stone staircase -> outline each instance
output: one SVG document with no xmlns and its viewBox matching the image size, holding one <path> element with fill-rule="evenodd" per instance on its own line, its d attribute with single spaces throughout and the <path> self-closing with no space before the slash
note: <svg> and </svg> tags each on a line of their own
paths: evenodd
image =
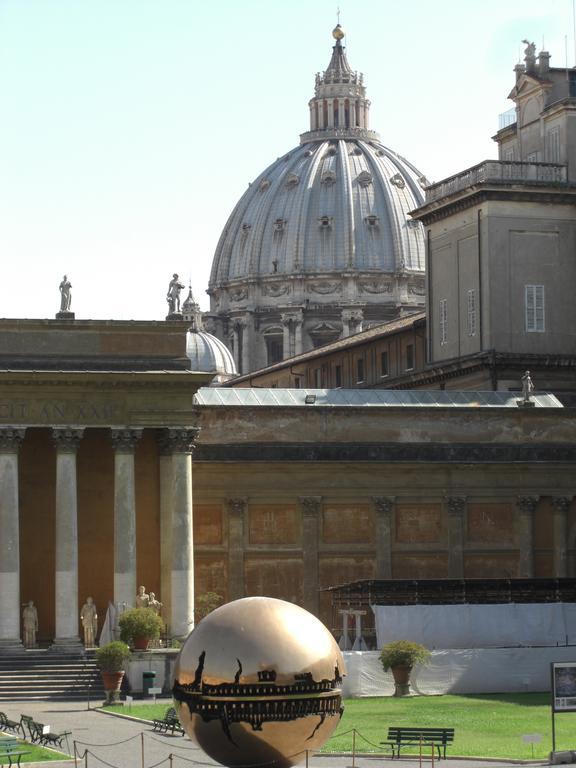
<svg viewBox="0 0 576 768">
<path fill-rule="evenodd" d="M 92 700 L 101 702 L 105 699 L 100 673 L 96 665 L 93 651 L 86 652 L 84 656 L 53 652 L 44 649 L 22 650 L 0 653 L 0 701 L 65 700 Z"/>
</svg>

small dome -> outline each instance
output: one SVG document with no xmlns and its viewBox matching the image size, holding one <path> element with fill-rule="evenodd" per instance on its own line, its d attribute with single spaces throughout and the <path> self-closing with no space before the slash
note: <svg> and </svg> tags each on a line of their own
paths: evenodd
<svg viewBox="0 0 576 768">
<path fill-rule="evenodd" d="M 191 329 L 187 332 L 186 347 L 186 353 L 190 361 L 191 370 L 201 372 L 212 372 L 216 375 L 212 385 L 217 384 L 237 375 L 236 367 L 232 355 L 223 342 L 207 332 Z"/>
</svg>

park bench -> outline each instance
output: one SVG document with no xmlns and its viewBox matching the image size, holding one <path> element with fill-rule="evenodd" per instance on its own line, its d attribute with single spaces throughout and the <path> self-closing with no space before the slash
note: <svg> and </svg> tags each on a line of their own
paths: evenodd
<svg viewBox="0 0 576 768">
<path fill-rule="evenodd" d="M 153 719 L 153 730 L 163 733 L 168 733 L 170 730 L 173 736 L 176 730 L 183 735 L 184 734 L 184 730 L 181 725 L 175 710 L 174 707 L 169 707 L 162 718 Z"/>
<path fill-rule="evenodd" d="M 0 730 L 4 730 L 4 729 L 16 732 L 18 732 L 20 728 L 20 722 L 9 719 L 4 712 L 0 712 Z"/>
<path fill-rule="evenodd" d="M 389 727 L 388 732 L 387 742 L 380 742 L 386 744 L 392 748 L 392 757 L 400 758 L 400 751 L 402 747 L 411 746 L 433 746 L 437 751 L 438 755 L 438 759 L 446 758 L 446 746 L 454 741 L 454 728 L 398 727 Z"/>
<path fill-rule="evenodd" d="M 21 715 L 20 727 L 24 738 L 28 737 L 31 742 L 46 746 L 58 747 L 63 750 L 63 740 L 66 739 L 68 752 L 68 736 L 72 734 L 69 730 L 61 733 L 56 733 L 49 730 L 49 727 L 35 720 L 31 716 Z M 27 737 L 26 728 L 29 732 Z"/>
<path fill-rule="evenodd" d="M 20 765 L 21 756 L 30 754 L 29 751 L 22 749 L 23 744 L 20 744 L 16 738 L 8 737 L 0 737 L 0 759 L 8 759 L 8 766 Z"/>
</svg>

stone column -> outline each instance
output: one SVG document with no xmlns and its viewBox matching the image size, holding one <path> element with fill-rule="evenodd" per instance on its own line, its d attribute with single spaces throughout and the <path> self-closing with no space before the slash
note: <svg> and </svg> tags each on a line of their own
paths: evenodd
<svg viewBox="0 0 576 768">
<path fill-rule="evenodd" d="M 291 329 L 291 316 L 283 313 L 281 316 L 281 321 L 283 329 L 283 360 L 292 356 Z"/>
<path fill-rule="evenodd" d="M 172 455 L 172 547 L 171 570 L 171 615 L 170 630 L 173 637 L 185 639 L 194 626 L 194 566 L 193 533 L 192 476 L 192 454 L 199 431 L 199 428 L 169 428 L 165 434 L 165 439 L 169 444 Z"/>
<path fill-rule="evenodd" d="M 553 513 L 553 575 L 560 578 L 568 576 L 568 512 L 572 497 L 552 497 Z"/>
<path fill-rule="evenodd" d="M 466 497 L 456 496 L 446 498 L 446 503 L 448 515 L 448 578 L 464 578 L 464 559 L 463 555 L 464 547 L 464 519 L 466 511 Z"/>
<path fill-rule="evenodd" d="M 228 512 L 228 537 L 229 541 L 228 554 L 228 593 L 230 601 L 244 597 L 245 593 L 244 550 L 244 538 L 247 498 L 231 498 L 226 500 Z"/>
<path fill-rule="evenodd" d="M 303 319 L 300 317 L 295 320 L 295 355 L 302 354 L 303 350 L 303 340 L 302 335 L 303 323 Z"/>
<path fill-rule="evenodd" d="M 519 571 L 518 577 L 533 577 L 534 573 L 533 538 L 533 522 L 534 514 L 539 498 L 538 496 L 521 496 L 517 498 L 518 518 Z"/>
<path fill-rule="evenodd" d="M 55 595 L 56 621 L 56 634 L 53 647 L 64 649 L 81 647 L 79 634 L 78 571 L 77 495 L 77 472 L 76 459 L 77 451 L 84 429 L 53 428 L 52 433 L 57 452 L 56 459 L 56 524 L 55 569 L 56 584 Z"/>
<path fill-rule="evenodd" d="M 328 122 L 327 127 L 330 128 L 334 127 L 334 99 L 327 99 L 328 109 L 328 116 L 327 114 Z"/>
<path fill-rule="evenodd" d="M 111 435 L 115 453 L 114 472 L 114 601 L 117 605 L 125 603 L 130 607 L 134 606 L 137 589 L 136 562 L 136 516 L 135 493 L 135 472 L 134 457 L 136 445 L 142 434 L 142 429 L 112 429 Z"/>
<path fill-rule="evenodd" d="M 172 559 L 172 518 L 173 510 L 172 487 L 173 483 L 172 468 L 172 455 L 169 442 L 162 435 L 159 441 L 160 528 L 160 599 L 163 604 L 163 615 L 169 621 L 172 614 L 171 583 Z"/>
<path fill-rule="evenodd" d="M 322 496 L 311 496 L 299 498 L 302 511 L 302 543 L 304 579 L 303 590 L 303 607 L 315 615 L 319 614 L 319 531 Z"/>
<path fill-rule="evenodd" d="M 355 129 L 356 125 L 356 103 L 354 100 L 350 100 L 349 110 L 350 118 L 350 127 Z"/>
<path fill-rule="evenodd" d="M 375 511 L 376 559 L 376 579 L 392 579 L 392 519 L 395 503 L 395 497 L 373 497 L 373 502 Z"/>
<path fill-rule="evenodd" d="M 0 649 L 17 647 L 21 646 L 20 623 L 20 567 L 19 544 L 19 506 L 18 483 L 18 453 L 20 444 L 24 437 L 25 429 L 0 428 L 0 607 Z"/>
</svg>

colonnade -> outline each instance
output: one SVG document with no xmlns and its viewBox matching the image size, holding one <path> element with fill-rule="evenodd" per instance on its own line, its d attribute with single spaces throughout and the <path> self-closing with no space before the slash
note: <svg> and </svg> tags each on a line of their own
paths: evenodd
<svg viewBox="0 0 576 768">
<path fill-rule="evenodd" d="M 194 598 L 192 508 L 192 453 L 198 432 L 198 428 L 163 428 L 160 432 L 161 527 L 170 530 L 170 551 L 164 550 L 165 559 L 171 571 L 169 575 L 170 599 L 169 627 L 173 637 L 185 637 L 193 626 Z M 55 627 L 54 648 L 68 649 L 80 646 L 78 603 L 78 550 L 77 453 L 85 428 L 53 427 L 52 437 L 56 450 L 55 549 Z M 20 619 L 20 565 L 18 473 L 18 453 L 26 432 L 25 428 L 3 427 L 0 433 L 0 648 L 21 646 Z M 113 602 L 133 606 L 137 589 L 136 516 L 134 454 L 143 429 L 124 427 L 110 429 L 114 450 L 114 589 Z"/>
</svg>

